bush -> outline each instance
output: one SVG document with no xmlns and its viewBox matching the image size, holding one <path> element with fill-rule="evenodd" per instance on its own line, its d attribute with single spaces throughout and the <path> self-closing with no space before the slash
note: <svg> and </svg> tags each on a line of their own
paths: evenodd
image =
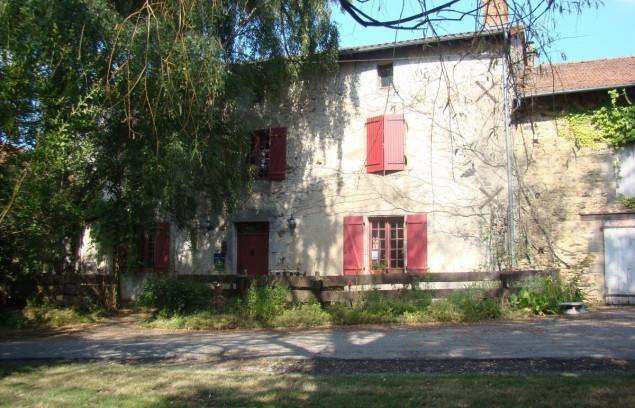
<svg viewBox="0 0 635 408">
<path fill-rule="evenodd" d="M 443 298 L 435 301 L 429 306 L 428 311 L 431 320 L 441 322 L 457 322 L 462 320 L 462 316 L 458 308 L 455 303 L 451 302 L 448 298 Z"/>
<path fill-rule="evenodd" d="M 248 319 L 266 326 L 270 325 L 275 317 L 282 315 L 288 304 L 289 291 L 287 287 L 283 286 L 277 286 L 267 285 L 259 286 L 254 282 L 249 289 L 245 298 L 242 303 L 241 311 Z"/>
<path fill-rule="evenodd" d="M 524 282 L 519 294 L 510 296 L 509 303 L 513 308 L 521 310 L 527 310 L 537 315 L 548 314 L 555 314 L 559 312 L 559 306 L 561 302 L 578 301 L 582 301 L 583 297 L 578 286 L 578 278 L 576 277 L 565 283 L 560 277 L 547 276 L 529 279 Z"/>
<path fill-rule="evenodd" d="M 148 307 L 156 308 L 161 315 L 168 316 L 205 310 L 209 308 L 212 298 L 212 293 L 209 287 L 203 283 L 194 280 L 174 277 L 158 276 L 152 276 L 146 282 L 144 286 L 143 292 L 139 300 L 140 305 Z"/>
<path fill-rule="evenodd" d="M 428 312 L 432 320 L 443 322 L 471 322 L 497 318 L 501 316 L 502 312 L 499 300 L 487 297 L 482 290 L 475 288 L 469 288 L 460 292 L 451 293 L 447 298 L 438 300 L 432 303 L 428 309 Z"/>
<path fill-rule="evenodd" d="M 403 292 L 397 297 L 392 298 L 387 296 L 380 291 L 372 291 L 361 295 L 360 299 L 350 306 L 342 305 L 332 305 L 325 310 L 330 314 L 333 323 L 343 325 L 368 324 L 390 323 L 405 322 L 403 316 L 407 314 L 411 314 L 411 319 L 414 314 L 423 314 L 431 302 L 431 297 L 428 292 L 412 290 Z"/>
<path fill-rule="evenodd" d="M 448 301 L 456 306 L 461 315 L 461 321 L 466 322 L 497 318 L 501 316 L 501 312 L 500 301 L 491 297 L 487 297 L 483 291 L 475 288 L 467 288 L 465 291 L 453 293 L 448 296 Z"/>
<path fill-rule="evenodd" d="M 421 291 L 405 291 L 395 298 L 388 297 L 378 291 L 374 291 L 368 293 L 360 306 L 365 310 L 372 314 L 376 314 L 394 316 L 400 316 L 407 312 L 411 313 L 424 310 L 431 304 L 431 297 L 429 293 Z"/>
<path fill-rule="evenodd" d="M 308 304 L 302 304 L 286 310 L 279 316 L 273 318 L 273 325 L 277 327 L 288 327 L 303 328 L 329 325 L 331 321 L 331 317 L 318 303 L 310 303 Z"/>
<path fill-rule="evenodd" d="M 213 329 L 214 330 L 231 329 L 239 327 L 244 327 L 244 323 L 242 323 L 237 315 L 233 314 L 219 314 L 209 311 L 203 311 L 182 315 L 178 314 L 168 317 L 159 317 L 146 323 L 147 327 L 163 329 L 176 329 L 199 330 Z"/>
<path fill-rule="evenodd" d="M 0 326 L 21 329 L 50 329 L 70 325 L 95 322 L 106 316 L 106 312 L 102 309 L 85 310 L 80 308 L 68 307 L 57 307 L 45 304 L 34 304 L 27 301 L 27 306 L 20 310 L 6 310 L 0 313 Z"/>
</svg>

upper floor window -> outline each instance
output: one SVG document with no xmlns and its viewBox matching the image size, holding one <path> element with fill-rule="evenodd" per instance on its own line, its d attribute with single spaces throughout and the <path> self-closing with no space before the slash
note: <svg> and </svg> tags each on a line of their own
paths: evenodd
<svg viewBox="0 0 635 408">
<path fill-rule="evenodd" d="M 377 71 L 379 79 L 379 86 L 382 88 L 390 87 L 393 81 L 393 63 L 378 65 L 377 67 Z"/>
<path fill-rule="evenodd" d="M 286 152 L 287 128 L 271 128 L 269 129 L 259 130 L 254 133 L 252 140 L 252 146 L 251 163 L 256 167 L 256 178 L 268 180 L 283 180 L 286 175 Z"/>
<path fill-rule="evenodd" d="M 405 126 L 403 115 L 385 115 L 369 118 L 366 123 L 367 143 L 367 157 L 366 164 L 368 173 L 383 173 L 405 170 L 406 160 L 404 153 L 404 142 Z"/>
</svg>

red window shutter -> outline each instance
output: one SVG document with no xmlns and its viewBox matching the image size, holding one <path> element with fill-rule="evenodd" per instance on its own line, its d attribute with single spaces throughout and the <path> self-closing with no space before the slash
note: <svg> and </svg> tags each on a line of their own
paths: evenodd
<svg viewBox="0 0 635 408">
<path fill-rule="evenodd" d="M 384 119 L 384 170 L 390 171 L 405 170 L 404 149 L 404 138 L 405 128 L 403 115 L 386 115 Z"/>
<path fill-rule="evenodd" d="M 427 214 L 414 214 L 406 216 L 407 258 L 407 270 L 412 271 L 427 271 Z"/>
<path fill-rule="evenodd" d="M 167 272 L 169 267 L 169 224 L 166 223 L 157 225 L 155 231 L 155 235 L 154 270 L 162 272 Z"/>
<path fill-rule="evenodd" d="M 270 151 L 269 174 L 269 179 L 274 180 L 285 180 L 287 164 L 286 157 L 287 128 L 272 128 L 270 135 Z"/>
<path fill-rule="evenodd" d="M 363 269 L 363 237 L 364 233 L 363 216 L 344 216 L 343 245 L 343 269 L 344 275 L 358 275 Z"/>
<path fill-rule="evenodd" d="M 367 141 L 367 155 L 366 164 L 368 173 L 374 173 L 384 171 L 384 161 L 383 148 L 384 116 L 378 116 L 367 119 L 366 125 Z"/>
</svg>

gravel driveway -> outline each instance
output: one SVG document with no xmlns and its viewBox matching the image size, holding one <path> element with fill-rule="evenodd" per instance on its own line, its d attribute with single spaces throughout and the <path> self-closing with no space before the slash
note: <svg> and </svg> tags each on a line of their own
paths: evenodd
<svg viewBox="0 0 635 408">
<path fill-rule="evenodd" d="M 297 331 L 259 330 L 218 332 L 180 332 L 143 329 L 124 321 L 115 321 L 70 334 L 56 336 L 0 341 L 0 360 L 49 359 L 71 360 L 77 359 L 152 360 L 169 360 L 200 361 L 226 359 L 282 360 L 299 361 L 312 359 L 357 361 L 388 360 L 435 360 L 440 361 L 463 360 L 490 361 L 499 360 L 546 359 L 561 360 L 586 359 L 621 360 L 631 365 L 635 358 L 635 307 L 621 307 L 603 309 L 575 317 L 546 318 L 527 321 L 499 321 L 475 324 L 435 326 L 418 328 L 403 327 L 340 328 Z"/>
</svg>

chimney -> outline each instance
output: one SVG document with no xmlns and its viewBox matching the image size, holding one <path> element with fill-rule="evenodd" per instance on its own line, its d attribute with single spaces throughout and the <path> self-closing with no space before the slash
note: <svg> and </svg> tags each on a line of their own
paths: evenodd
<svg viewBox="0 0 635 408">
<path fill-rule="evenodd" d="M 508 24 L 508 16 L 509 16 L 507 3 L 506 0 L 483 0 L 484 25 L 486 29 L 502 28 Z"/>
</svg>

